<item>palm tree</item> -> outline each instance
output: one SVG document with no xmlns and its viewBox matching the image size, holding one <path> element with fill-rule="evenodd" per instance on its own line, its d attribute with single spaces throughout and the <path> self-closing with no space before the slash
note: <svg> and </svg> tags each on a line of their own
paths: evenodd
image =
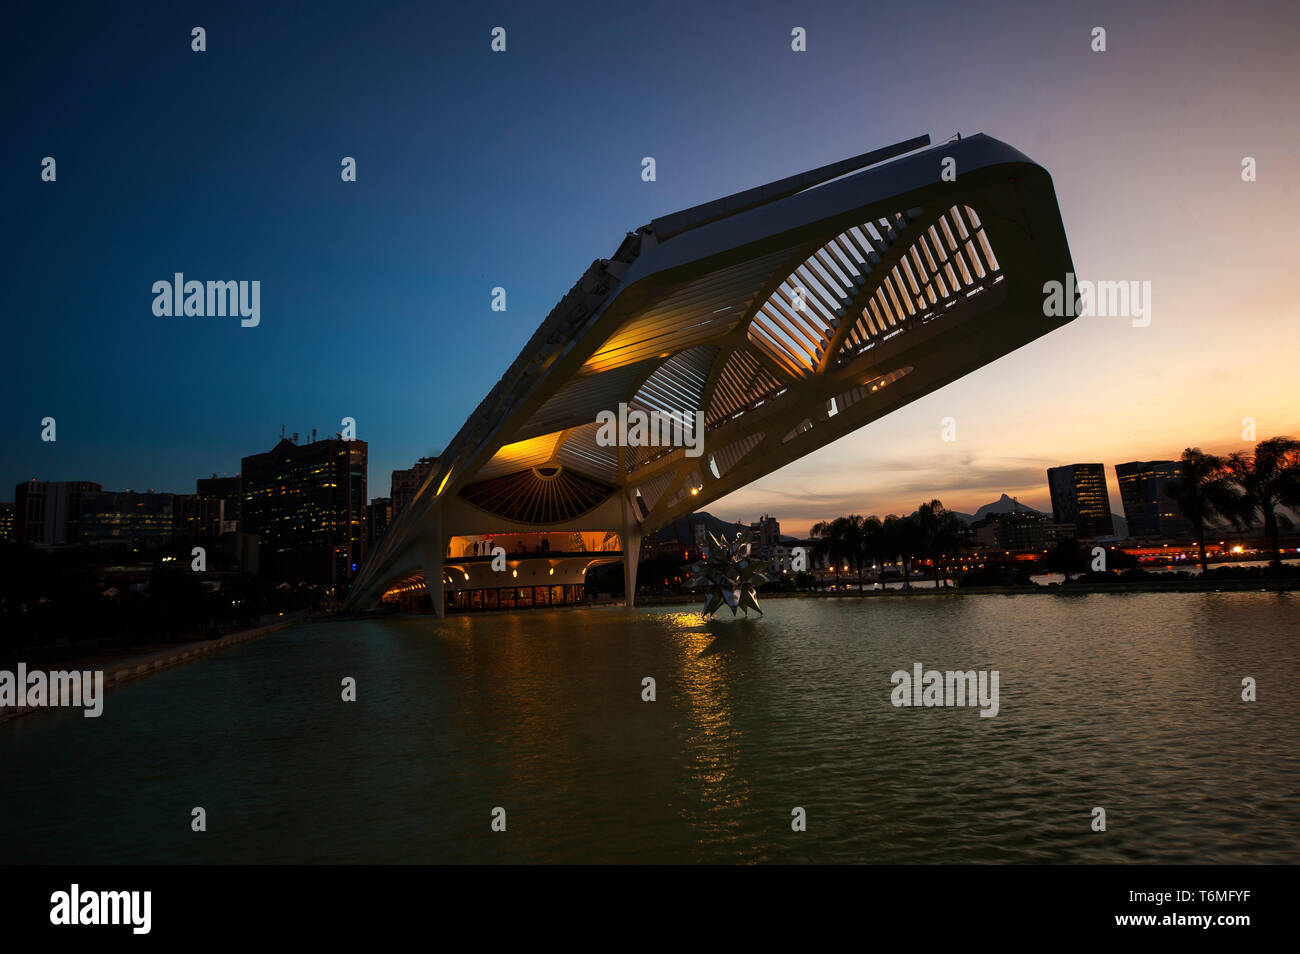
<svg viewBox="0 0 1300 954">
<path fill-rule="evenodd" d="M 872 515 L 864 520 L 862 526 L 862 536 L 861 540 L 863 562 L 869 561 L 883 571 L 884 562 L 892 555 L 888 553 L 889 545 L 885 524 L 878 516 Z M 877 572 L 877 580 L 883 589 L 880 572 Z"/>
<path fill-rule="evenodd" d="M 1181 476 L 1169 481 L 1164 492 L 1175 503 L 1182 515 L 1192 523 L 1196 533 L 1202 573 L 1206 573 L 1207 561 L 1205 542 L 1206 523 L 1217 517 L 1224 517 L 1236 523 L 1240 521 L 1241 504 L 1232 487 L 1232 482 L 1223 459 L 1217 456 L 1203 453 L 1199 448 L 1186 448 L 1181 457 Z"/>
<path fill-rule="evenodd" d="M 884 519 L 885 535 L 889 543 L 888 549 L 901 560 L 905 589 L 910 589 L 910 562 L 922 548 L 921 529 L 916 518 L 912 516 L 904 517 L 889 515 Z"/>
<path fill-rule="evenodd" d="M 819 521 L 810 528 L 809 534 L 811 538 L 817 541 L 813 546 L 815 554 L 819 555 L 826 554 L 829 563 L 834 564 L 835 557 L 829 537 L 832 522 L 824 521 Z"/>
<path fill-rule="evenodd" d="M 921 504 L 913 518 L 917 527 L 921 552 L 931 561 L 936 590 L 939 588 L 939 563 L 941 556 L 951 552 L 959 543 L 963 526 L 952 512 L 947 510 L 937 498 L 926 503 Z"/>
<path fill-rule="evenodd" d="M 1243 522 L 1253 523 L 1256 512 L 1261 516 L 1264 532 L 1272 554 L 1272 566 L 1281 566 L 1281 557 L 1278 545 L 1279 523 L 1289 528 L 1292 522 L 1277 508 L 1300 504 L 1300 442 L 1288 437 L 1275 437 L 1258 443 L 1252 456 L 1239 452 L 1230 455 L 1225 464 L 1231 479 L 1242 489 L 1237 512 Z"/>
<path fill-rule="evenodd" d="M 846 563 L 855 567 L 857 571 L 860 591 L 862 587 L 863 517 L 855 514 L 836 518 L 830 522 L 820 521 L 811 528 L 811 535 L 822 540 L 832 565 Z"/>
<path fill-rule="evenodd" d="M 845 525 L 844 534 L 849 557 L 858 577 L 858 588 L 860 593 L 863 587 L 864 518 L 856 514 L 843 518 Z"/>
</svg>

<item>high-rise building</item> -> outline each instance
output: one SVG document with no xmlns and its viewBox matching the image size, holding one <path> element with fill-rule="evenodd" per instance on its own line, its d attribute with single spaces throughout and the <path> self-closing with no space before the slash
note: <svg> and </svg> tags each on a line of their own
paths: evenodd
<svg viewBox="0 0 1300 954">
<path fill-rule="evenodd" d="M 306 582 L 321 585 L 341 585 L 350 581 L 365 555 L 367 443 L 360 440 L 347 440 L 336 437 L 301 445 L 283 438 L 271 451 L 242 458 L 242 484 L 241 531 L 257 535 L 261 575 L 280 582 Z"/>
<path fill-rule="evenodd" d="M 392 498 L 379 497 L 372 500 L 367 508 L 367 539 L 368 549 L 373 548 L 382 537 L 392 520 L 393 512 Z"/>
<path fill-rule="evenodd" d="M 413 467 L 405 470 L 396 470 L 392 472 L 391 484 L 392 518 L 396 518 L 403 508 L 414 498 L 420 487 L 433 471 L 438 462 L 439 457 L 423 457 Z"/>
<path fill-rule="evenodd" d="M 7 502 L 0 502 L 0 541 L 6 541 L 13 538 L 14 534 L 14 504 Z"/>
<path fill-rule="evenodd" d="M 1045 514 L 1026 508 L 1025 509 L 990 513 L 975 526 L 975 538 L 982 546 L 1003 550 L 1023 550 L 1040 549 L 1063 539 L 1075 537 L 1078 529 L 1072 524 L 1055 523 Z"/>
<path fill-rule="evenodd" d="M 1192 532 L 1192 523 L 1181 515 L 1175 503 L 1165 492 L 1170 482 L 1182 476 L 1182 466 L 1180 461 L 1164 460 L 1118 464 L 1115 469 L 1129 535 L 1135 537 L 1188 538 Z"/>
<path fill-rule="evenodd" d="M 219 497 L 211 497 L 198 494 L 176 494 L 173 501 L 173 540 L 184 541 L 216 538 L 221 536 L 228 524 L 234 523 L 225 519 L 225 501 Z"/>
<path fill-rule="evenodd" d="M 749 525 L 753 537 L 751 551 L 756 558 L 769 561 L 769 570 L 773 572 L 788 572 L 790 568 L 790 548 L 785 545 L 782 540 L 779 521 L 769 514 L 763 514 L 759 520 Z"/>
<path fill-rule="evenodd" d="M 174 527 L 174 495 L 168 493 L 100 492 L 83 492 L 80 502 L 80 514 L 77 542 L 87 544 L 123 543 L 148 548 L 160 548 L 171 541 Z"/>
<path fill-rule="evenodd" d="M 201 497 L 220 500 L 223 505 L 222 512 L 223 532 L 236 532 L 239 528 L 240 508 L 242 496 L 240 475 L 219 477 L 214 474 L 211 478 L 201 478 L 196 481 L 196 494 Z"/>
<path fill-rule="evenodd" d="M 81 496 L 86 493 L 102 491 L 101 484 L 87 481 L 47 482 L 32 480 L 15 487 L 15 538 L 24 542 L 46 545 L 78 543 Z"/>
<path fill-rule="evenodd" d="M 780 524 L 776 517 L 767 514 L 763 514 L 758 521 L 750 524 L 750 528 L 755 537 L 754 542 L 756 546 L 764 548 L 777 546 L 781 544 Z"/>
<path fill-rule="evenodd" d="M 1082 463 L 1049 468 L 1047 472 L 1055 522 L 1063 524 L 1075 524 L 1080 539 L 1093 539 L 1114 534 L 1104 467 L 1102 463 Z"/>
</svg>

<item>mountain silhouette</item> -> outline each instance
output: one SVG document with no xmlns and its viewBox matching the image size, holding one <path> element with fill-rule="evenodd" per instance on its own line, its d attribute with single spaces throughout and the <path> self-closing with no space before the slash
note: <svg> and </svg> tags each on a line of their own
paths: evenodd
<svg viewBox="0 0 1300 954">
<path fill-rule="evenodd" d="M 968 517 L 959 513 L 968 523 L 976 522 L 994 514 L 1001 514 L 1014 512 L 1029 513 L 1042 513 L 1035 509 L 1021 503 L 1017 500 L 1003 493 L 998 500 L 979 507 L 975 513 Z"/>
</svg>

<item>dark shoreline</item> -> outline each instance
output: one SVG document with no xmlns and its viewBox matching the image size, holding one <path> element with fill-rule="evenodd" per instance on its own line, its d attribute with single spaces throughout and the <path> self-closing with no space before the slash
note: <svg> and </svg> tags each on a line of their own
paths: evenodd
<svg viewBox="0 0 1300 954">
<path fill-rule="evenodd" d="M 288 614 L 273 622 L 230 633 L 215 639 L 199 640 L 171 645 L 148 653 L 104 659 L 103 654 L 64 660 L 49 668 L 57 671 L 100 670 L 104 672 L 104 692 L 129 681 L 186 663 L 302 622 L 302 617 L 297 614 Z M 50 706 L 29 706 L 25 707 L 0 707 L 0 724 L 43 710 L 54 708 Z"/>
<path fill-rule="evenodd" d="M 1066 595 L 1100 593 L 1226 592 L 1255 591 L 1287 592 L 1300 589 L 1300 577 L 1271 579 L 1213 580 L 1200 581 L 1195 579 L 1163 582 L 1135 581 L 1006 586 L 980 586 L 873 590 L 758 592 L 760 604 L 765 600 L 799 598 L 873 598 L 878 599 L 913 598 L 966 595 Z M 684 596 L 638 598 L 637 606 L 668 605 L 704 601 L 698 597 Z M 617 601 L 612 605 L 622 605 Z"/>
<path fill-rule="evenodd" d="M 758 592 L 759 602 L 781 599 L 899 599 L 986 595 L 1050 595 L 1063 596 L 1105 593 L 1188 593 L 1260 591 L 1285 592 L 1300 590 L 1300 576 L 1269 579 L 1209 580 L 1131 581 L 993 586 L 979 586 L 851 591 L 832 591 L 818 590 Z M 550 607 L 497 609 L 450 613 L 449 617 L 492 615 L 507 613 L 526 614 L 540 609 L 570 611 L 624 606 L 621 598 L 612 600 Z M 344 612 L 314 617 L 306 622 L 323 623 L 346 620 L 431 617 L 433 613 L 387 612 Z M 703 604 L 703 597 L 691 594 L 638 597 L 635 608 Z"/>
</svg>

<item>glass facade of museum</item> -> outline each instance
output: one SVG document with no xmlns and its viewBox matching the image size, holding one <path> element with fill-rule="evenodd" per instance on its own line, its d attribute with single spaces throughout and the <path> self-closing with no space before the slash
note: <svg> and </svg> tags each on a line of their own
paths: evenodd
<svg viewBox="0 0 1300 954">
<path fill-rule="evenodd" d="M 445 595 L 448 610 L 458 612 L 527 609 L 585 603 L 585 584 L 573 584 L 555 584 L 532 586 L 515 586 L 454 590 L 448 588 Z M 430 610 L 428 594 L 423 582 L 419 581 L 392 588 L 382 599 L 383 604 L 403 612 L 426 612 Z"/>
<path fill-rule="evenodd" d="M 453 591 L 447 594 L 448 608 L 453 610 L 468 611 L 481 610 L 542 608 L 554 605 L 569 605 L 584 602 L 584 584 L 556 584 L 554 585 L 507 587 Z"/>
</svg>

